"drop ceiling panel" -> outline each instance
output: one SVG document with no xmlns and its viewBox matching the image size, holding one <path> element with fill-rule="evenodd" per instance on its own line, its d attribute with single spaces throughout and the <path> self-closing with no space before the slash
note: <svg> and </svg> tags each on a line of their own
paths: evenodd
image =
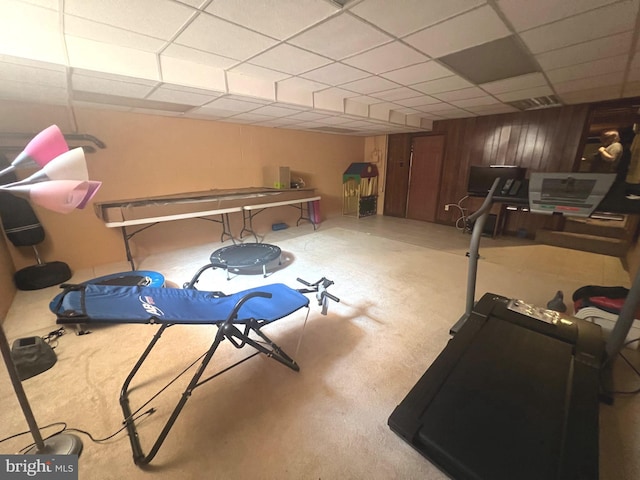
<svg viewBox="0 0 640 480">
<path fill-rule="evenodd" d="M 354 16 L 346 13 L 318 25 L 305 32 L 290 39 L 288 43 L 328 57 L 337 60 L 359 53 L 391 41 L 392 38 Z"/>
<path fill-rule="evenodd" d="M 452 72 L 435 61 L 430 61 L 386 73 L 379 75 L 400 84 L 411 85 L 423 82 L 448 76 L 450 76 Z"/>
<path fill-rule="evenodd" d="M 436 58 L 510 35 L 510 31 L 490 6 L 484 6 L 471 11 L 409 36 L 403 40 L 430 56 Z"/>
<path fill-rule="evenodd" d="M 0 16 L 0 82 L 4 81 L 2 96 L 13 95 L 31 101 L 110 108 L 136 112 L 218 120 L 233 117 L 232 122 L 304 128 L 319 132 L 317 124 L 337 128 L 346 120 L 364 122 L 353 126 L 352 134 L 420 131 L 433 120 L 514 111 L 509 102 L 553 94 L 566 104 L 640 94 L 640 36 L 634 30 L 639 23 L 640 0 L 402 0 L 349 0 L 342 9 L 332 0 L 115 0 L 104 2 L 80 0 L 1 0 L 6 8 Z M 488 52 L 478 64 L 489 80 L 480 80 L 475 71 L 468 68 L 484 49 Z M 504 72 L 504 64 L 514 65 L 525 60 L 532 73 Z M 514 59 L 508 59 L 500 45 L 510 40 L 520 48 Z M 290 119 L 290 112 L 320 117 L 307 119 Z M 469 54 L 460 67 L 451 60 Z"/>
<path fill-rule="evenodd" d="M 564 67 L 547 71 L 547 75 L 550 81 L 554 84 L 566 81 L 575 80 L 588 77 L 596 76 L 603 72 L 613 73 L 625 71 L 627 55 L 620 55 L 593 61 Z"/>
<path fill-rule="evenodd" d="M 161 52 L 160 58 L 171 58 L 187 62 L 190 62 L 220 69 L 228 69 L 239 63 L 238 60 L 218 55 L 177 44 L 171 44 Z"/>
<path fill-rule="evenodd" d="M 572 1 L 542 0 L 497 0 L 498 5 L 514 28 L 518 31 L 524 31 L 545 24 L 549 23 L 615 2 L 616 0 L 586 0 Z"/>
<path fill-rule="evenodd" d="M 628 31 L 623 33 L 597 39 L 539 54 L 534 56 L 545 71 L 579 63 L 583 63 L 629 52 L 632 40 L 632 32 Z"/>
<path fill-rule="evenodd" d="M 112 43 L 120 46 L 138 49 L 151 52 L 155 52 L 159 50 L 166 44 L 166 40 L 156 38 L 146 35 L 142 35 L 134 32 L 78 17 L 68 15 L 64 15 L 65 20 L 64 25 L 65 29 L 65 33 L 76 37 L 80 37 L 106 43 Z"/>
<path fill-rule="evenodd" d="M 65 13 L 97 22 L 140 33 L 153 37 L 168 40 L 174 35 L 176 31 L 184 25 L 196 11 L 192 8 L 185 5 L 168 0 L 103 1 L 71 0 L 64 0 Z"/>
<path fill-rule="evenodd" d="M 460 89 L 473 86 L 472 83 L 458 76 L 449 76 L 438 79 L 414 84 L 410 86 L 412 88 L 428 94 L 431 94 Z"/>
<path fill-rule="evenodd" d="M 343 60 L 342 62 L 372 73 L 377 74 L 395 70 L 415 64 L 424 62 L 429 59 L 424 55 L 398 41 L 374 48 L 368 51 Z"/>
<path fill-rule="evenodd" d="M 0 53 L 25 58 L 54 63 L 65 64 L 66 60 L 58 15 L 56 11 L 12 0 L 4 0 L 5 5 L 0 15 Z"/>
<path fill-rule="evenodd" d="M 281 44 L 273 48 L 252 58 L 249 63 L 267 68 L 274 69 L 293 75 L 295 75 L 315 69 L 333 62 L 330 59 L 304 50 L 294 46 L 286 44 Z"/>
<path fill-rule="evenodd" d="M 393 35 L 400 37 L 435 24 L 453 16 L 485 3 L 485 0 L 456 0 L 438 1 L 412 0 L 402 0 L 403 8 L 398 8 L 398 3 L 385 0 L 369 0 L 354 6 L 351 11 L 355 14 L 380 27 Z"/>
<path fill-rule="evenodd" d="M 244 60 L 265 50 L 275 45 L 277 41 L 263 35 L 206 14 L 201 14 L 174 40 L 178 44 L 191 47 L 218 55 L 239 60 Z"/>
<path fill-rule="evenodd" d="M 609 35 L 613 35 L 635 29 L 639 0 L 634 0 L 613 4 L 604 8 L 589 11 L 585 13 L 521 33 L 521 37 L 532 53 L 536 54 L 580 43 Z"/>
<path fill-rule="evenodd" d="M 242 24 L 251 29 L 266 35 L 283 40 L 303 30 L 309 25 L 318 22 L 340 10 L 339 7 L 328 2 L 319 2 L 315 0 L 227 0 L 212 2 L 204 11 L 238 24 Z"/>
<path fill-rule="evenodd" d="M 166 84 L 158 87 L 145 98 L 164 102 L 184 104 L 196 106 L 201 106 L 217 98 L 221 94 L 216 94 L 206 90 L 184 88 L 176 85 L 167 85 Z"/>
<path fill-rule="evenodd" d="M 360 79 L 371 76 L 366 72 L 338 62 L 335 62 L 331 64 L 311 71 L 301 75 L 301 77 L 327 84 L 333 84 L 338 85 Z"/>
</svg>

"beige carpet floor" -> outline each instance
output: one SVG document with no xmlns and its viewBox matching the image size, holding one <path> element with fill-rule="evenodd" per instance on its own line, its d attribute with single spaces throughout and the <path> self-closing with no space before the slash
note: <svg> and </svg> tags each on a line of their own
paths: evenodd
<svg viewBox="0 0 640 480">
<path fill-rule="evenodd" d="M 324 222 L 315 233 L 308 225 L 267 234 L 263 240 L 282 247 L 282 265 L 271 263 L 267 280 L 258 272 L 227 278 L 221 270 L 206 271 L 198 285 L 199 290 L 221 290 L 229 293 L 275 281 L 298 287 L 297 276 L 312 282 L 324 276 L 336 282 L 330 291 L 341 299 L 324 317 L 313 301 L 306 326 L 304 309 L 265 328 L 265 332 L 301 365 L 298 374 L 265 357 L 256 357 L 196 389 L 151 465 L 143 470 L 134 465 L 126 432 L 98 444 L 79 433 L 85 447 L 79 461 L 79 479 L 392 479 L 443 479 L 447 477 L 387 428 L 388 416 L 449 341 L 449 329 L 464 312 L 469 236 L 449 227 L 379 216 L 360 219 L 338 218 Z M 78 336 L 70 326 L 58 342 L 56 366 L 22 383 L 40 427 L 57 422 L 90 432 L 94 438 L 105 438 L 120 429 L 122 420 L 118 398 L 122 382 L 155 331 L 154 326 L 121 324 L 109 326 L 90 326 L 91 334 Z M 487 291 L 545 306 L 558 290 L 564 291 L 570 308 L 571 292 L 583 285 L 629 285 L 629 277 L 616 258 L 546 246 L 515 238 L 482 239 L 476 299 Z M 640 397 L 620 394 L 612 406 L 601 405 L 601 479 L 640 479 Z M 210 346 L 215 326 L 177 326 L 169 328 L 139 377 L 131 394 L 132 403 L 141 404 Z M 48 333 L 58 327 L 47 305 L 59 289 L 52 287 L 37 291 L 19 292 L 3 325 L 9 340 Z M 138 268 L 162 272 L 170 284 L 183 285 L 221 244 L 213 243 L 137 258 Z M 145 408 L 155 407 L 158 412 L 140 421 L 139 434 L 147 452 L 187 382 L 181 379 Z M 0 439 L 27 429 L 5 369 L 0 369 Z M 248 354 L 226 342 L 215 355 L 209 374 Z M 101 275 L 130 269 L 125 261 L 75 272 L 72 281 L 80 282 Z M 638 387 L 640 381 L 622 361 L 614 366 L 616 387 L 624 391 Z M 0 443 L 0 453 L 16 453 L 31 442 L 29 434 Z M 637 350 L 627 350 L 628 357 L 640 364 Z M 43 429 L 44 436 L 55 432 L 57 427 Z"/>
</svg>

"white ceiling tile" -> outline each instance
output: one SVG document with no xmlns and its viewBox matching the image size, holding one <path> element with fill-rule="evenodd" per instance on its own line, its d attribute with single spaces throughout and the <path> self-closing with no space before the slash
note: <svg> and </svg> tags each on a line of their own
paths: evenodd
<svg viewBox="0 0 640 480">
<path fill-rule="evenodd" d="M 277 71 L 246 63 L 241 63 L 229 69 L 229 72 L 266 79 L 272 82 L 276 82 L 290 77 L 290 74 Z"/>
<path fill-rule="evenodd" d="M 620 90 L 624 75 L 624 71 L 618 71 L 596 76 L 563 82 L 554 83 L 554 88 L 558 93 L 562 93 L 585 90 L 608 86 Z"/>
<path fill-rule="evenodd" d="M 307 111 L 309 112 L 301 112 L 287 117 L 288 119 L 298 121 L 313 121 L 331 116 L 327 114 L 323 114 L 315 112 Z"/>
<path fill-rule="evenodd" d="M 200 90 L 185 88 L 173 85 L 161 85 L 145 98 L 148 99 L 172 103 L 176 103 L 188 105 L 201 106 L 213 100 L 221 95 L 219 92 L 209 92 L 205 90 Z"/>
<path fill-rule="evenodd" d="M 398 69 L 415 64 L 425 62 L 428 57 L 397 41 L 373 49 L 346 59 L 342 62 L 374 74 L 378 74 Z"/>
<path fill-rule="evenodd" d="M 66 36 L 66 41 L 70 65 L 74 67 L 123 75 L 139 77 L 145 79 L 154 79 L 159 80 L 159 74 L 156 54 L 104 43 L 72 36 Z"/>
<path fill-rule="evenodd" d="M 318 123 L 332 125 L 340 125 L 345 123 L 349 123 L 353 119 L 342 116 L 328 116 L 330 117 L 320 118 L 315 121 Z"/>
<path fill-rule="evenodd" d="M 535 57 L 544 70 L 549 70 L 579 63 L 583 63 L 624 53 L 630 51 L 632 40 L 632 32 L 628 31 L 623 33 L 601 38 L 535 55 Z"/>
<path fill-rule="evenodd" d="M 73 0 L 64 0 L 65 13 L 124 29 L 133 31 L 157 38 L 168 40 L 183 26 L 196 11 L 191 7 L 168 0 L 141 0 L 131 1 L 123 0 L 101 1 Z"/>
<path fill-rule="evenodd" d="M 23 1 L 30 4 L 41 7 L 46 8 L 57 11 L 59 6 L 59 0 L 21 0 Z"/>
<path fill-rule="evenodd" d="M 358 95 L 358 96 L 351 97 L 350 100 L 360 103 L 369 105 L 372 104 L 380 103 L 383 101 L 379 99 L 371 96 L 362 95 Z"/>
<path fill-rule="evenodd" d="M 0 79 L 7 81 L 11 81 L 23 83 L 31 83 L 50 86 L 63 89 L 67 89 L 67 78 L 66 67 L 54 64 L 32 61 L 21 61 L 12 57 L 3 56 L 0 62 Z M 10 59 L 14 61 L 7 61 Z"/>
<path fill-rule="evenodd" d="M 145 98 L 154 88 L 158 82 L 144 81 L 136 81 L 137 79 L 131 77 L 103 76 L 99 72 L 87 74 L 73 71 L 71 78 L 72 89 L 76 91 L 99 93 L 124 97 L 141 98 Z"/>
<path fill-rule="evenodd" d="M 66 64 L 66 59 L 58 15 L 55 11 L 11 0 L 3 0 L 4 6 L 0 15 L 0 53 L 15 56 L 60 64 Z"/>
<path fill-rule="evenodd" d="M 436 1 L 414 0 L 402 0 L 402 8 L 398 8 L 398 4 L 387 0 L 368 0 L 352 7 L 351 11 L 357 15 L 379 26 L 383 29 L 396 36 L 402 36 L 431 25 L 485 3 L 485 0 L 458 0 Z"/>
<path fill-rule="evenodd" d="M 238 60 L 206 52 L 185 46 L 174 44 L 170 44 L 160 55 L 161 58 L 168 57 L 221 69 L 226 69 L 238 64 Z"/>
<path fill-rule="evenodd" d="M 427 62 L 411 66 L 381 74 L 380 76 L 404 85 L 410 85 L 453 75 L 451 71 L 434 61 L 429 61 Z"/>
<path fill-rule="evenodd" d="M 413 98 L 421 96 L 421 93 L 406 87 L 399 87 L 392 89 L 383 91 L 372 94 L 373 97 L 388 101 L 396 101 Z"/>
<path fill-rule="evenodd" d="M 280 44 L 269 50 L 256 56 L 250 60 L 250 63 L 267 68 L 273 69 L 295 75 L 323 66 L 332 62 L 331 60 L 288 44 Z"/>
<path fill-rule="evenodd" d="M 502 105 L 496 98 L 488 95 L 486 96 L 466 99 L 460 100 L 453 100 L 449 102 L 454 105 L 461 108 L 476 107 L 480 106 L 497 105 Z"/>
<path fill-rule="evenodd" d="M 226 92 L 226 78 L 223 70 L 221 69 L 190 61 L 178 59 L 173 57 L 161 56 L 160 61 L 163 81 L 174 84 L 194 87 L 208 89 L 221 92 Z"/>
<path fill-rule="evenodd" d="M 16 100 L 33 103 L 60 104 L 67 104 L 69 97 L 66 87 L 61 88 L 57 86 L 48 85 L 0 79 L 0 100 Z"/>
<path fill-rule="evenodd" d="M 141 34 L 85 19 L 69 15 L 65 15 L 65 21 L 64 25 L 65 33 L 74 36 L 117 45 L 152 52 L 157 52 L 162 46 L 166 44 L 165 40 L 160 39 Z"/>
<path fill-rule="evenodd" d="M 617 0 L 589 0 L 569 1 L 547 0 L 537 0 L 533 2 L 530 0 L 498 0 L 498 6 L 515 28 L 519 32 L 577 14 L 615 2 Z"/>
<path fill-rule="evenodd" d="M 342 85 L 343 88 L 362 94 L 369 94 L 398 87 L 398 85 L 383 78 L 372 76 L 367 78 L 359 80 Z"/>
<path fill-rule="evenodd" d="M 490 93 L 495 94 L 503 93 L 511 91 L 521 90 L 535 87 L 546 86 L 547 81 L 542 73 L 532 73 L 520 76 L 483 84 L 479 85 L 482 89 Z"/>
<path fill-rule="evenodd" d="M 436 103 L 412 107 L 419 111 L 427 113 L 432 112 L 436 112 L 453 108 L 450 104 L 443 102 Z"/>
<path fill-rule="evenodd" d="M 437 99 L 430 96 L 424 95 L 420 96 L 401 100 L 396 100 L 395 103 L 408 107 L 413 107 L 420 106 L 437 103 L 440 103 L 440 100 Z"/>
<path fill-rule="evenodd" d="M 244 101 L 226 97 L 221 97 L 200 108 L 203 110 L 214 110 L 226 112 L 242 113 L 254 110 L 263 106 L 262 104 L 254 102 Z"/>
<path fill-rule="evenodd" d="M 287 81 L 282 82 L 276 82 L 276 97 L 277 103 L 290 104 L 308 108 L 313 108 L 313 91 L 308 89 L 302 88 L 295 84 L 289 83 L 283 83 Z"/>
<path fill-rule="evenodd" d="M 519 100 L 544 96 L 553 95 L 554 91 L 548 86 L 539 86 L 541 87 L 536 87 L 520 90 L 502 93 L 500 94 L 495 94 L 496 98 L 504 102 L 509 102 Z"/>
<path fill-rule="evenodd" d="M 567 92 L 559 93 L 559 97 L 565 104 L 576 104 L 596 102 L 618 98 L 620 98 L 619 92 L 612 95 L 612 89 L 608 87 L 597 87 L 591 89 L 574 92 Z"/>
<path fill-rule="evenodd" d="M 278 82 L 277 83 L 278 86 L 286 87 L 290 87 L 310 92 L 313 92 L 326 89 L 329 85 L 314 81 L 298 77 L 292 77 Z"/>
<path fill-rule="evenodd" d="M 242 113 L 235 115 L 228 120 L 232 121 L 247 122 L 252 122 L 250 123 L 256 122 L 265 121 L 270 119 L 270 117 L 266 115 L 262 115 L 252 112 L 247 113 Z"/>
<path fill-rule="evenodd" d="M 86 101 L 72 100 L 72 105 L 75 107 L 90 108 L 102 110 L 111 110 L 125 112 L 129 112 L 133 109 L 131 107 L 127 106 L 111 104 L 98 103 Z"/>
<path fill-rule="evenodd" d="M 412 88 L 428 94 L 437 93 L 471 87 L 473 84 L 466 80 L 458 76 L 447 76 L 439 79 L 422 82 L 411 85 Z"/>
<path fill-rule="evenodd" d="M 532 52 L 536 54 L 551 50 L 560 48 L 609 35 L 613 35 L 634 29 L 638 10 L 638 0 L 625 1 L 556 22 L 529 30 L 521 34 L 522 39 Z"/>
<path fill-rule="evenodd" d="M 493 105 L 473 106 L 465 107 L 466 110 L 473 112 L 479 115 L 489 115 L 507 113 L 518 112 L 519 110 L 513 106 L 502 104 Z"/>
<path fill-rule="evenodd" d="M 283 40 L 315 23 L 320 21 L 340 10 L 341 8 L 328 2 L 319 2 L 315 0 L 227 0 L 213 2 L 204 10 L 212 14 L 272 37 Z"/>
<path fill-rule="evenodd" d="M 285 117 L 299 113 L 299 110 L 270 105 L 266 105 L 256 109 L 252 113 L 274 117 Z"/>
<path fill-rule="evenodd" d="M 246 96 L 240 95 L 230 94 L 225 96 L 226 99 L 231 100 L 237 100 L 243 102 L 247 102 L 256 103 L 262 105 L 269 105 L 273 104 L 273 101 L 266 99 L 254 97 L 255 98 L 247 98 Z"/>
<path fill-rule="evenodd" d="M 288 40 L 289 43 L 336 60 L 362 52 L 390 41 L 392 38 L 357 18 L 347 13 L 343 13 Z"/>
<path fill-rule="evenodd" d="M 627 55 L 622 55 L 598 60 L 580 64 L 573 65 L 547 71 L 547 75 L 550 81 L 554 84 L 566 81 L 575 80 L 592 76 L 596 76 L 604 72 L 609 73 L 626 70 L 627 59 Z"/>
<path fill-rule="evenodd" d="M 314 106 L 316 109 L 327 110 L 335 112 L 344 113 L 345 103 L 345 97 L 342 96 L 333 91 L 325 91 L 319 92 L 314 93 L 313 97 L 314 99 Z"/>
<path fill-rule="evenodd" d="M 510 31 L 490 6 L 484 6 L 471 11 L 406 37 L 405 41 L 430 56 L 436 58 L 510 35 Z"/>
<path fill-rule="evenodd" d="M 176 38 L 175 43 L 195 48 L 226 57 L 240 60 L 244 60 L 265 50 L 274 45 L 277 41 L 263 35 L 206 14 L 201 14 Z"/>
<path fill-rule="evenodd" d="M 439 99 L 443 101 L 462 100 L 472 98 L 483 97 L 487 94 L 481 89 L 477 87 L 470 87 L 464 89 L 445 92 L 434 94 L 432 96 Z"/>
<path fill-rule="evenodd" d="M 452 109 L 440 111 L 437 114 L 445 118 L 466 118 L 475 115 L 470 115 L 468 111 L 460 109 L 454 109 L 456 108 Z"/>
<path fill-rule="evenodd" d="M 370 76 L 370 74 L 356 68 L 336 62 L 333 63 L 300 75 L 301 77 L 327 84 L 338 85 Z"/>
</svg>

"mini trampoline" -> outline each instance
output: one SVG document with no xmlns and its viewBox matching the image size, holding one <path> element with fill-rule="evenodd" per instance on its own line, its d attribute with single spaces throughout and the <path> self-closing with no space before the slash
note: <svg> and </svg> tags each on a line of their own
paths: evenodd
<svg viewBox="0 0 640 480">
<path fill-rule="evenodd" d="M 243 244 L 230 245 L 216 250 L 210 255 L 210 263 L 215 268 L 221 268 L 227 270 L 227 279 L 229 279 L 229 270 L 239 273 L 243 269 L 249 269 L 253 267 L 262 267 L 263 276 L 267 278 L 266 265 L 270 262 L 280 258 L 281 249 L 277 246 L 271 244 L 259 243 L 245 243 Z"/>
</svg>

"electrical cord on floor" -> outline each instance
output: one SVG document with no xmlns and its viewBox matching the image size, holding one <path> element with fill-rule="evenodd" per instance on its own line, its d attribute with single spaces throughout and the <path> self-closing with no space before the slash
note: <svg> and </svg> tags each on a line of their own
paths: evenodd
<svg viewBox="0 0 640 480">
<path fill-rule="evenodd" d="M 50 332 L 42 337 L 45 343 L 49 344 L 52 349 L 55 349 L 58 345 L 58 339 L 66 333 L 64 326 Z"/>
<path fill-rule="evenodd" d="M 39 428 L 41 431 L 55 426 L 61 426 L 62 428 L 58 431 L 46 437 L 43 437 L 43 441 L 65 432 L 73 432 L 83 434 L 89 437 L 89 439 L 95 443 L 102 443 L 111 439 L 121 432 L 126 429 L 126 425 L 125 425 L 112 434 L 106 437 L 98 439 L 94 438 L 90 432 L 75 428 L 69 428 L 65 422 L 56 422 Z M 25 435 L 32 433 L 28 430 L 0 439 L 0 443 Z M 145 416 L 150 415 L 156 412 L 156 408 L 151 408 L 135 417 L 134 418 L 134 422 Z M 36 443 L 31 443 L 19 451 L 20 455 L 33 447 Z"/>
<path fill-rule="evenodd" d="M 606 389 L 602 388 L 604 394 L 609 396 L 614 395 L 632 395 L 640 393 L 640 387 L 634 390 L 626 391 L 607 391 Z M 620 357 L 626 362 L 635 373 L 640 379 L 640 370 L 630 362 L 630 361 L 624 354 L 621 349 L 619 353 Z M 602 384 L 602 373 L 608 365 L 615 357 L 610 357 L 605 363 L 600 370 L 601 374 L 601 386 Z M 624 348 L 633 343 L 640 342 L 640 337 L 626 342 L 621 346 Z"/>
<path fill-rule="evenodd" d="M 462 206 L 462 202 L 468 198 L 468 195 L 463 197 L 456 203 L 446 204 L 444 209 L 447 210 L 451 207 L 457 208 L 460 214 L 460 216 L 456 221 L 455 225 L 457 229 L 464 232 L 468 230 L 468 223 L 467 221 L 468 217 L 467 213 L 467 209 Z"/>
</svg>

